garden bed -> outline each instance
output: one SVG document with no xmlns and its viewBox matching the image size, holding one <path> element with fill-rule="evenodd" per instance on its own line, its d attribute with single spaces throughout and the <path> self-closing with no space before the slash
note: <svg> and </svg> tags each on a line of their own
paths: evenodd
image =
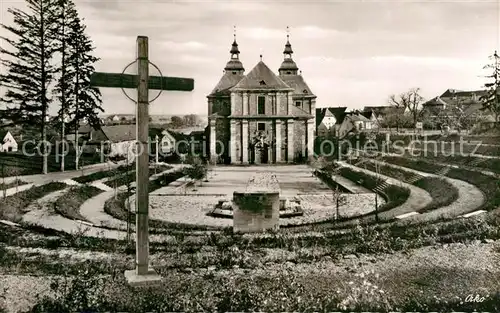
<svg viewBox="0 0 500 313">
<path fill-rule="evenodd" d="M 103 192 L 102 190 L 93 186 L 84 185 L 82 186 L 75 186 L 70 188 L 68 192 L 65 193 L 57 199 L 54 203 L 54 208 L 57 213 L 69 219 L 85 221 L 87 220 L 78 212 L 82 204 L 89 199 L 94 197 Z"/>
<path fill-rule="evenodd" d="M 435 177 L 423 177 L 412 184 L 426 191 L 432 196 L 432 202 L 417 212 L 422 213 L 449 205 L 458 199 L 459 195 L 458 189 L 444 179 Z M 416 175 L 415 173 L 391 166 L 387 165 L 379 165 L 379 171 L 385 175 L 403 181 L 410 179 Z M 370 162 L 365 163 L 367 169 L 375 172 L 375 165 Z"/>
<path fill-rule="evenodd" d="M 456 201 L 459 197 L 459 192 L 457 188 L 444 179 L 436 177 L 423 177 L 415 182 L 413 185 L 425 190 L 431 195 L 432 201 L 425 207 L 418 211 L 419 213 L 423 213 L 443 207 L 447 206 L 451 204 Z"/>
<path fill-rule="evenodd" d="M 500 205 L 500 182 L 497 178 L 474 171 L 461 168 L 451 168 L 445 176 L 455 179 L 464 181 L 475 186 L 483 192 L 486 200 L 484 204 L 479 209 L 487 210 L 487 211 L 495 209 Z M 420 160 L 415 160 L 399 157 L 384 157 L 384 161 L 397 165 L 414 169 L 420 171 L 434 173 L 445 167 Z"/>
<path fill-rule="evenodd" d="M 32 202 L 50 193 L 64 189 L 67 185 L 63 183 L 59 182 L 52 182 L 41 186 L 35 187 L 19 192 L 0 201 L 0 219 L 3 219 L 18 223 L 22 220 L 22 215 L 27 212 L 24 211 L 29 205 Z"/>
<path fill-rule="evenodd" d="M 409 189 L 394 185 L 390 185 L 384 189 L 381 194 L 386 201 L 386 203 L 378 208 L 378 212 L 387 211 L 397 207 L 402 204 L 407 200 L 410 195 L 410 191 Z M 339 170 L 339 174 L 348 179 L 370 190 L 374 189 L 385 181 L 372 175 L 350 169 L 351 168 L 344 167 Z"/>
<path fill-rule="evenodd" d="M 126 185 L 129 183 L 137 181 L 136 180 L 136 170 L 131 168 L 130 172 L 127 173 L 126 170 L 124 175 L 120 175 L 119 177 L 104 182 L 104 184 L 112 188 L 121 186 Z M 156 168 L 156 170 L 153 166 L 153 168 L 149 167 L 149 176 L 155 175 L 156 172 L 158 174 L 164 171 L 166 171 L 172 168 L 171 166 L 165 165 L 161 165 Z"/>
<path fill-rule="evenodd" d="M 128 169 L 127 166 L 122 165 L 115 169 L 105 170 L 86 175 L 73 178 L 73 180 L 79 183 L 83 184 L 91 182 L 121 174 L 125 173 Z"/>
</svg>

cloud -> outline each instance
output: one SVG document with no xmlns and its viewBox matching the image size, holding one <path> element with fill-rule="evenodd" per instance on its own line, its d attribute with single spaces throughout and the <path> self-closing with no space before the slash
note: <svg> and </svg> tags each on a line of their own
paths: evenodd
<svg viewBox="0 0 500 313">
<path fill-rule="evenodd" d="M 301 26 L 296 28 L 292 28 L 291 31 L 291 36 L 294 37 L 296 36 L 309 39 L 313 39 L 326 38 L 338 35 L 340 34 L 340 32 L 334 29 L 324 28 L 318 26 L 312 25 L 309 25 L 305 26 Z"/>
<path fill-rule="evenodd" d="M 253 39 L 283 39 L 285 36 L 286 32 L 285 30 L 281 30 L 269 28 L 247 27 L 243 27 L 245 28 L 238 28 L 237 32 L 238 36 L 242 35 L 242 37 L 247 37 Z"/>
<path fill-rule="evenodd" d="M 207 44 L 196 41 L 179 42 L 169 41 L 163 41 L 161 44 L 162 48 L 173 51 L 179 52 L 192 51 L 196 51 L 207 50 L 208 47 Z"/>
</svg>

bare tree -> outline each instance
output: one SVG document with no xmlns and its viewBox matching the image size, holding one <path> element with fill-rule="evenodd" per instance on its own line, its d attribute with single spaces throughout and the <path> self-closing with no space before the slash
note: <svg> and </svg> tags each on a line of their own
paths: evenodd
<svg viewBox="0 0 500 313">
<path fill-rule="evenodd" d="M 404 116 L 401 111 L 406 112 L 407 110 L 412 119 L 413 125 L 415 128 L 419 118 L 423 117 L 422 103 L 424 102 L 424 98 L 420 94 L 420 88 L 413 88 L 397 96 L 392 94 L 389 98 L 389 104 L 395 108 L 394 117 L 396 121 L 398 129 L 405 117 Z"/>
</svg>

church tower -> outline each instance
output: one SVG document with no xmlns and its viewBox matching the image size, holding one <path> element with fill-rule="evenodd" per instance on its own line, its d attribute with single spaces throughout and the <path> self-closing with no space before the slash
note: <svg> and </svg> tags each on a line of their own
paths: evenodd
<svg viewBox="0 0 500 313">
<path fill-rule="evenodd" d="M 239 56 L 240 52 L 236 40 L 236 33 L 234 33 L 234 39 L 230 52 L 231 57 L 226 66 L 224 69 L 227 72 L 229 72 L 234 75 L 243 75 L 244 71 L 244 68 L 240 60 L 239 61 Z"/>
<path fill-rule="evenodd" d="M 224 73 L 215 87 L 207 97 L 208 103 L 209 126 L 207 130 L 208 134 L 209 142 L 210 155 L 216 155 L 216 141 L 221 142 L 224 148 L 221 157 L 224 163 L 229 163 L 229 152 L 227 148 L 229 145 L 229 133 L 230 129 L 229 122 L 229 117 L 231 114 L 231 94 L 230 89 L 237 84 L 240 80 L 244 78 L 244 68 L 242 63 L 239 58 L 240 51 L 236 39 L 236 31 L 235 29 L 234 38 L 230 51 L 230 59 L 227 63 L 224 69 Z"/>
<path fill-rule="evenodd" d="M 279 69 L 279 74 L 280 76 L 291 75 L 297 75 L 299 69 L 298 68 L 296 64 L 293 60 L 292 57 L 293 51 L 291 45 L 289 41 L 289 29 L 287 26 L 287 41 L 285 45 L 285 48 L 283 52 L 284 56 L 284 59 Z"/>
</svg>

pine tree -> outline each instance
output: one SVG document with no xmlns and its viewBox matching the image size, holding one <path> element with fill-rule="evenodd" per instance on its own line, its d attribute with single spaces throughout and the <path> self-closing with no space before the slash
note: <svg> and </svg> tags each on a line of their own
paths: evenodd
<svg viewBox="0 0 500 313">
<path fill-rule="evenodd" d="M 75 146 L 78 147 L 78 142 L 77 138 L 80 121 L 85 118 L 91 127 L 100 127 L 100 121 L 98 116 L 99 112 L 103 112 L 100 89 L 90 86 L 90 81 L 91 75 L 95 72 L 94 63 L 100 59 L 92 55 L 93 50 L 95 49 L 91 40 L 85 32 L 86 27 L 78 17 L 71 25 L 72 37 L 72 46 L 74 49 L 74 54 L 69 58 L 68 63 L 74 67 L 76 74 L 74 78 L 74 105 L 69 109 L 72 116 L 72 120 L 71 124 L 75 127 Z M 79 153 L 76 153 L 76 165 L 78 168 L 78 163 Z"/>
<path fill-rule="evenodd" d="M 492 79 L 492 80 L 484 85 L 486 89 L 486 94 L 481 97 L 481 99 L 483 102 L 483 109 L 490 111 L 494 115 L 495 119 L 495 126 L 500 129 L 500 57 L 497 53 L 496 50 L 493 55 L 489 57 L 491 63 L 485 66 L 484 69 L 492 71 L 492 74 L 485 77 Z"/>
<path fill-rule="evenodd" d="M 78 16 L 74 3 L 70 0 L 58 0 L 58 13 L 57 42 L 60 61 L 60 66 L 58 66 L 58 76 L 57 83 L 54 89 L 54 93 L 60 102 L 60 107 L 58 111 L 58 117 L 55 127 L 60 130 L 61 140 L 65 141 L 65 134 L 67 118 L 68 104 L 71 100 L 74 88 L 73 78 L 75 75 L 75 69 L 68 66 L 67 61 L 73 52 L 71 50 L 71 38 L 70 25 Z M 65 171 L 65 151 L 62 150 L 61 171 Z M 64 141 L 62 147 L 65 148 Z"/>
<path fill-rule="evenodd" d="M 76 167 L 78 170 L 79 159 L 78 134 L 78 130 L 80 123 L 83 119 L 87 120 L 91 126 L 95 127 L 99 126 L 99 120 L 98 116 L 99 112 L 103 112 L 100 90 L 97 88 L 90 87 L 90 78 L 95 70 L 93 64 L 100 59 L 92 55 L 94 48 L 91 40 L 85 32 L 86 28 L 79 16 L 75 6 L 72 0 L 58 0 L 60 13 L 59 24 L 59 49 L 61 57 L 61 63 L 59 69 L 59 79 L 56 88 L 56 92 L 61 103 L 61 107 L 58 113 L 60 122 L 66 117 L 67 123 L 60 123 L 61 133 L 67 125 L 75 130 Z"/>
<path fill-rule="evenodd" d="M 46 152 L 46 124 L 48 120 L 47 112 L 51 99 L 48 91 L 53 80 L 54 68 L 51 61 L 56 49 L 54 45 L 54 32 L 56 25 L 56 13 L 57 5 L 56 0 L 26 0 L 27 12 L 15 8 L 7 10 L 14 16 L 14 26 L 1 25 L 15 38 L 2 37 L 14 50 L 0 48 L 0 52 L 3 56 L 1 62 L 7 69 L 7 74 L 0 76 L 0 83 L 7 90 L 1 101 L 8 107 L 9 117 L 18 125 L 40 125 L 43 151 Z M 43 173 L 48 173 L 47 155 L 43 152 Z"/>
</svg>

